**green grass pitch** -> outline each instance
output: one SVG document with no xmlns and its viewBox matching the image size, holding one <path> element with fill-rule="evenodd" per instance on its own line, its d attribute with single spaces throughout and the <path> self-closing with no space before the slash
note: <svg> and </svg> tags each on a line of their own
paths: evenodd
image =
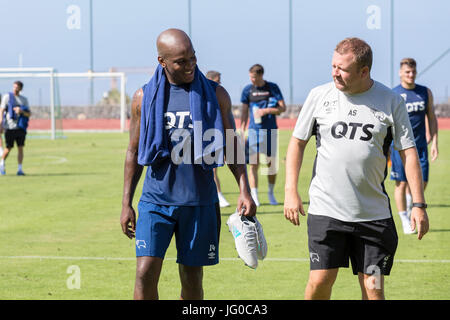
<svg viewBox="0 0 450 320">
<path fill-rule="evenodd" d="M 134 243 L 122 234 L 119 222 L 123 181 L 123 167 L 128 134 L 110 133 L 69 133 L 66 138 L 54 141 L 29 138 L 26 145 L 24 167 L 27 177 L 17 177 L 16 147 L 6 161 L 7 176 L 0 176 L 0 299 L 131 299 L 133 294 L 135 270 Z M 267 178 L 260 176 L 260 200 L 263 204 L 258 210 L 258 217 L 263 226 L 269 247 L 267 259 L 262 262 L 256 270 L 249 269 L 237 257 L 233 239 L 226 226 L 226 220 L 233 211 L 233 207 L 223 209 L 219 265 L 204 268 L 205 299 L 233 300 L 240 299 L 302 299 L 309 271 L 305 217 L 301 217 L 301 226 L 295 227 L 284 218 L 282 205 L 269 206 L 267 196 Z M 386 299 L 450 299 L 450 220 L 448 213 L 450 206 L 450 148 L 450 131 L 440 131 L 440 158 L 431 164 L 430 183 L 426 192 L 431 231 L 419 242 L 415 235 L 403 235 L 393 200 L 393 182 L 387 179 L 386 187 L 390 196 L 399 235 L 399 243 L 392 272 L 385 282 Z M 167 253 L 159 285 L 160 299 L 178 299 L 180 290 L 175 248 L 173 241 Z M 349 268 L 340 270 L 331 299 L 361 299 L 358 281 Z M 299 187 L 303 201 L 309 201 L 307 190 L 311 176 L 316 143 L 312 142 L 308 145 L 300 178 Z M 284 158 L 291 131 L 280 131 L 280 168 L 275 191 L 279 202 L 284 201 Z M 236 184 L 228 168 L 219 168 L 219 174 L 224 194 L 230 203 L 235 203 L 238 195 Z M 80 289 L 69 286 L 72 265 L 79 269 Z M 142 178 L 134 199 L 136 208 L 142 186 Z M 236 290 L 236 285 L 245 283 L 245 290 Z"/>
</svg>

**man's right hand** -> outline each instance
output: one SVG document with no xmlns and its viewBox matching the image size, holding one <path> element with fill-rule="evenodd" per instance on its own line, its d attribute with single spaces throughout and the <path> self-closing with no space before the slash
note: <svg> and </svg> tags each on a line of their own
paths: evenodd
<svg viewBox="0 0 450 320">
<path fill-rule="evenodd" d="M 293 224 L 297 226 L 300 225 L 298 212 L 299 214 L 299 212 L 304 216 L 305 216 L 304 207 L 303 209 L 302 201 L 297 191 L 293 192 L 287 193 L 285 193 L 284 209 L 284 214 L 285 218 L 291 222 Z"/>
<path fill-rule="evenodd" d="M 138 151 L 140 132 L 141 107 L 143 96 L 142 88 L 135 92 L 132 102 L 131 109 L 131 117 L 129 126 L 130 138 L 128 147 L 126 153 L 124 168 L 124 185 L 122 203 L 122 210 L 120 220 L 121 227 L 124 234 L 131 239 L 135 237 L 136 221 L 136 216 L 135 211 L 132 207 L 134 192 L 141 176 L 144 167 L 138 164 Z"/>
<path fill-rule="evenodd" d="M 135 236 L 136 224 L 136 215 L 134 209 L 130 206 L 124 206 L 122 209 L 121 217 L 120 218 L 120 222 L 122 229 L 123 233 L 130 239 L 134 238 Z"/>
</svg>

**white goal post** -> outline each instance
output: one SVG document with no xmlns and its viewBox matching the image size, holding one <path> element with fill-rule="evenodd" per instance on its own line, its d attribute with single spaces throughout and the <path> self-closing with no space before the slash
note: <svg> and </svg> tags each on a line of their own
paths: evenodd
<svg viewBox="0 0 450 320">
<path fill-rule="evenodd" d="M 59 73 L 54 68 L 46 67 L 41 68 L 37 67 L 38 68 L 0 68 L 0 78 L 49 78 L 50 98 L 51 137 L 51 139 L 55 139 L 56 135 L 55 114 L 55 78 L 85 78 L 89 79 L 96 78 L 120 78 L 120 132 L 125 132 L 126 126 L 126 78 L 124 72 L 95 72 L 73 73 Z"/>
</svg>

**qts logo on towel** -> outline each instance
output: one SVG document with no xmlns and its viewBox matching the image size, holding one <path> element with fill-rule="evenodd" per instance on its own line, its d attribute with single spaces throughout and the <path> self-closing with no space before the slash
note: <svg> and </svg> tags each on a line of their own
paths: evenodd
<svg viewBox="0 0 450 320">
<path fill-rule="evenodd" d="M 331 133 L 333 137 L 337 139 L 346 138 L 352 140 L 358 139 L 364 141 L 370 141 L 373 135 L 371 131 L 373 130 L 374 126 L 373 124 L 367 124 L 352 122 L 347 123 L 342 121 L 337 121 L 339 122 L 334 123 L 331 129 Z"/>
</svg>

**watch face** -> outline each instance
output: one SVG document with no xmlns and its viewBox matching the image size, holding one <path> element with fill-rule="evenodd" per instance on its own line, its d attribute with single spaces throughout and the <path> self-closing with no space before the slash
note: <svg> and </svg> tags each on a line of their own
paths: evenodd
<svg viewBox="0 0 450 320">
<path fill-rule="evenodd" d="M 425 203 L 413 203 L 413 207 L 426 208 L 427 208 L 427 204 Z"/>
</svg>

